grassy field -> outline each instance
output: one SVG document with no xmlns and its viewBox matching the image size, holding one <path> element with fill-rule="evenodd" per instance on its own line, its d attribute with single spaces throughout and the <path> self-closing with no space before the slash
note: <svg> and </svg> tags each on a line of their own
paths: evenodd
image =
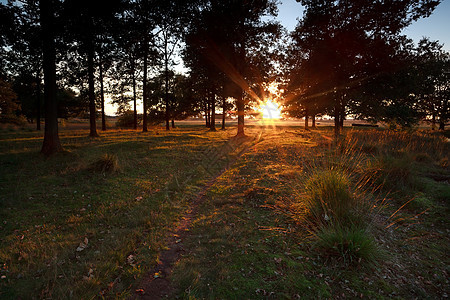
<svg viewBox="0 0 450 300">
<path fill-rule="evenodd" d="M 232 138 L 236 129 L 210 132 L 201 126 L 184 126 L 168 132 L 154 128 L 147 133 L 125 130 L 109 130 L 96 139 L 87 138 L 88 131 L 61 130 L 61 139 L 66 152 L 47 158 L 39 154 L 43 134 L 27 130 L 3 129 L 0 133 L 0 299 L 30 298 L 89 299 L 101 296 L 108 298 L 127 298 L 133 295 L 142 277 L 158 263 L 160 252 L 167 248 L 167 235 L 177 226 L 200 192 L 204 192 L 189 230 L 182 242 L 184 250 L 170 277 L 172 298 L 201 299 L 275 299 L 360 297 L 385 298 L 444 298 L 450 293 L 449 276 L 449 231 L 448 212 L 450 195 L 449 142 L 442 134 L 422 132 L 398 132 L 371 129 L 347 130 L 339 142 L 332 139 L 332 129 L 325 127 L 306 132 L 300 127 L 248 127 L 247 134 L 252 137 L 236 143 Z"/>
</svg>

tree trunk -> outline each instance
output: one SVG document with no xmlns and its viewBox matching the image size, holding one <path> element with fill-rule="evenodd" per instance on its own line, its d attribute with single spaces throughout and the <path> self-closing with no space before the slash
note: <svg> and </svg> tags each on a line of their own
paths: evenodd
<svg viewBox="0 0 450 300">
<path fill-rule="evenodd" d="M 209 101 L 207 100 L 207 126 L 209 129 L 211 126 L 211 105 Z"/>
<path fill-rule="evenodd" d="M 213 93 L 210 94 L 211 110 L 211 119 L 210 130 L 212 131 L 216 131 L 215 124 L 215 94 Z"/>
<path fill-rule="evenodd" d="M 174 119 L 172 119 L 171 122 L 171 126 L 174 130 L 175 127 L 176 129 Z"/>
<path fill-rule="evenodd" d="M 39 132 L 41 129 L 41 121 L 40 116 L 41 118 L 41 99 L 40 101 L 41 95 L 41 90 L 40 79 L 39 75 L 37 75 L 36 80 L 36 128 Z"/>
<path fill-rule="evenodd" d="M 308 130 L 308 120 L 309 116 L 308 115 L 308 110 L 309 109 L 305 108 L 305 126 L 304 124 L 305 130 Z"/>
<path fill-rule="evenodd" d="M 312 121 L 312 128 L 314 128 L 315 130 L 316 126 L 316 115 L 314 114 L 313 113 L 311 117 Z"/>
<path fill-rule="evenodd" d="M 339 103 L 337 103 L 335 104 L 334 113 L 334 133 L 335 137 L 338 137 L 340 134 L 340 107 Z"/>
<path fill-rule="evenodd" d="M 134 114 L 133 127 L 136 131 L 137 127 L 137 112 L 136 93 L 136 84 L 135 69 L 135 65 L 134 58 L 132 58 L 132 76 L 133 94 L 133 98 Z"/>
<path fill-rule="evenodd" d="M 143 86 L 143 132 L 148 132 L 147 115 L 147 75 L 148 46 L 148 42 L 146 38 L 144 42 L 145 43 L 144 48 L 144 59 Z"/>
<path fill-rule="evenodd" d="M 54 30 L 52 5 L 50 0 L 40 0 L 40 18 L 42 34 L 44 85 L 45 124 L 44 138 L 41 152 L 46 155 L 50 155 L 63 150 L 59 138 L 58 132 L 57 109 L 56 86 L 56 53 L 53 28 Z"/>
<path fill-rule="evenodd" d="M 88 39 L 88 54 L 87 52 L 88 59 L 88 94 L 89 100 L 90 128 L 90 132 L 89 137 L 99 137 L 96 128 L 96 111 L 95 98 L 94 75 L 94 50 L 92 40 Z"/>
<path fill-rule="evenodd" d="M 445 123 L 447 122 L 448 118 L 448 106 L 449 100 L 448 102 L 445 98 L 443 101 L 443 105 L 441 107 L 439 115 L 439 130 L 445 130 Z"/>
<path fill-rule="evenodd" d="M 208 115 L 207 104 L 208 103 L 204 102 L 204 110 L 205 122 L 205 126 L 209 128 L 208 119 Z"/>
<path fill-rule="evenodd" d="M 345 107 L 346 105 L 344 99 L 344 93 L 341 98 L 340 109 L 340 114 L 339 125 L 342 130 L 343 130 L 345 117 Z"/>
<path fill-rule="evenodd" d="M 345 112 L 345 106 L 343 105 L 342 104 L 340 108 L 339 125 L 342 130 L 344 126 Z"/>
<path fill-rule="evenodd" d="M 168 46 L 167 35 L 164 40 L 165 40 L 165 50 L 164 54 L 165 68 L 165 103 L 166 109 L 165 114 L 166 126 L 166 130 L 170 130 L 169 123 L 170 114 L 169 109 L 169 80 L 168 59 Z"/>
<path fill-rule="evenodd" d="M 222 108 L 222 124 L 221 129 L 224 130 L 225 130 L 226 126 L 225 128 L 226 112 L 226 97 L 223 97 Z"/>
<path fill-rule="evenodd" d="M 238 92 L 236 102 L 238 118 L 238 126 L 237 137 L 244 136 L 245 136 L 244 127 L 244 118 L 245 112 L 244 93 L 243 89 L 239 86 L 238 85 L 237 92 Z M 239 59 L 241 62 L 245 62 L 246 55 L 245 42 L 247 41 L 241 41 L 241 43 L 239 49 Z"/>
<path fill-rule="evenodd" d="M 435 130 L 436 128 L 436 116 L 434 111 L 433 110 L 432 117 L 432 130 Z"/>
<path fill-rule="evenodd" d="M 245 136 L 244 129 L 244 101 L 243 92 L 241 88 L 239 88 L 240 90 L 239 94 L 236 100 L 237 111 L 238 117 L 238 131 L 236 136 Z"/>
<path fill-rule="evenodd" d="M 100 88 L 101 102 L 101 106 L 102 124 L 102 131 L 106 131 L 106 125 L 105 106 L 104 94 L 103 75 L 103 71 L 102 60 L 100 56 L 99 72 Z"/>
</svg>

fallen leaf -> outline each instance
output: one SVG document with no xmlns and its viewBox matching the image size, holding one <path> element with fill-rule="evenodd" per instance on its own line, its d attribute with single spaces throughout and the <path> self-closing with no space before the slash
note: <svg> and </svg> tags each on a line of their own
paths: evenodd
<svg viewBox="0 0 450 300">
<path fill-rule="evenodd" d="M 77 247 L 76 251 L 79 252 L 83 251 L 87 246 L 88 245 L 88 241 L 87 237 L 85 237 L 83 242 L 80 242 L 79 246 Z"/>
</svg>

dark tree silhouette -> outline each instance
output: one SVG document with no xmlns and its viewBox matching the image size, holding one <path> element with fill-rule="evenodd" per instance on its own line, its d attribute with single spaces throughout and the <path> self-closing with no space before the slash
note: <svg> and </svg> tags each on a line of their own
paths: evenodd
<svg viewBox="0 0 450 300">
<path fill-rule="evenodd" d="M 304 59 L 301 65 L 304 69 L 303 74 L 308 74 L 312 79 L 306 81 L 305 88 L 322 85 L 321 94 L 327 95 L 330 110 L 335 120 L 335 135 L 339 135 L 340 128 L 343 124 L 350 90 L 361 81 L 371 78 L 381 73 L 389 72 L 392 65 L 392 59 L 398 50 L 400 34 L 401 30 L 419 18 L 429 16 L 439 1 L 413 0 L 397 2 L 393 6 L 391 2 L 325 1 L 302 0 L 301 2 L 306 8 L 304 16 L 293 34 L 295 48 L 302 52 Z M 387 51 L 379 51 L 380 48 Z"/>
<path fill-rule="evenodd" d="M 450 53 L 443 50 L 443 46 L 436 42 L 425 38 L 420 41 L 417 50 L 416 60 L 417 59 L 415 68 L 413 72 L 418 78 L 413 82 L 416 83 L 415 101 L 427 115 L 432 116 L 432 128 L 435 129 L 435 124 L 439 122 L 439 130 L 444 130 L 450 116 Z"/>
<path fill-rule="evenodd" d="M 76 45 L 79 44 L 81 52 L 85 54 L 87 58 L 88 88 L 90 124 L 90 132 L 89 136 L 94 137 L 98 137 L 96 126 L 96 114 L 95 89 L 95 57 L 97 52 L 101 51 L 102 42 L 101 38 L 108 28 L 107 24 L 113 22 L 115 17 L 116 13 L 122 9 L 122 0 L 105 1 L 107 0 L 100 1 L 78 0 L 66 0 L 64 3 L 64 16 L 67 20 L 67 28 L 66 37 L 71 37 Z"/>
<path fill-rule="evenodd" d="M 50 155 L 63 150 L 59 139 L 58 130 L 57 110 L 56 91 L 56 58 L 55 35 L 54 9 L 55 1 L 49 0 L 40 0 L 39 4 L 40 10 L 40 19 L 42 34 L 42 40 L 44 80 L 44 92 L 45 114 L 45 126 L 43 146 L 42 147 L 41 152 L 46 155 Z"/>
</svg>

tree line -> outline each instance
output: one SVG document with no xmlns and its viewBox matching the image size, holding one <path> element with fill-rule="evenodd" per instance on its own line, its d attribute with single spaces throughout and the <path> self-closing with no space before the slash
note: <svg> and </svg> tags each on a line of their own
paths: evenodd
<svg viewBox="0 0 450 300">
<path fill-rule="evenodd" d="M 334 116 L 335 134 L 339 134 L 344 119 L 348 116 L 406 126 L 427 118 L 444 130 L 449 114 L 449 55 L 438 42 L 424 39 L 417 45 L 401 33 L 403 29 L 420 18 L 428 17 L 440 2 L 431 0 L 376 1 L 347 1 L 299 0 L 305 9 L 295 29 L 290 33 L 271 18 L 277 14 L 277 0 L 95 0 L 11 0 L 0 5 L 0 119 L 4 122 L 17 120 L 19 116 L 35 122 L 38 130 L 44 116 L 45 128 L 42 152 L 49 155 L 62 149 L 58 137 L 57 117 L 86 116 L 90 121 L 90 137 L 98 136 L 96 119 L 101 118 L 101 129 L 106 130 L 105 95 L 109 95 L 121 115 L 127 116 L 133 128 L 147 131 L 149 123 L 164 123 L 167 130 L 174 126 L 174 120 L 203 114 L 210 130 L 216 130 L 216 111 L 221 108 L 224 128 L 226 111 L 235 110 L 238 120 L 238 136 L 244 135 L 244 116 L 247 110 L 265 98 L 268 83 L 277 81 L 284 90 L 284 110 L 291 117 L 305 117 L 307 127 L 308 119 L 323 115 Z M 185 74 L 177 74 L 174 69 L 181 58 L 189 71 Z M 142 102 L 143 110 L 138 112 L 138 102 Z"/>
</svg>

